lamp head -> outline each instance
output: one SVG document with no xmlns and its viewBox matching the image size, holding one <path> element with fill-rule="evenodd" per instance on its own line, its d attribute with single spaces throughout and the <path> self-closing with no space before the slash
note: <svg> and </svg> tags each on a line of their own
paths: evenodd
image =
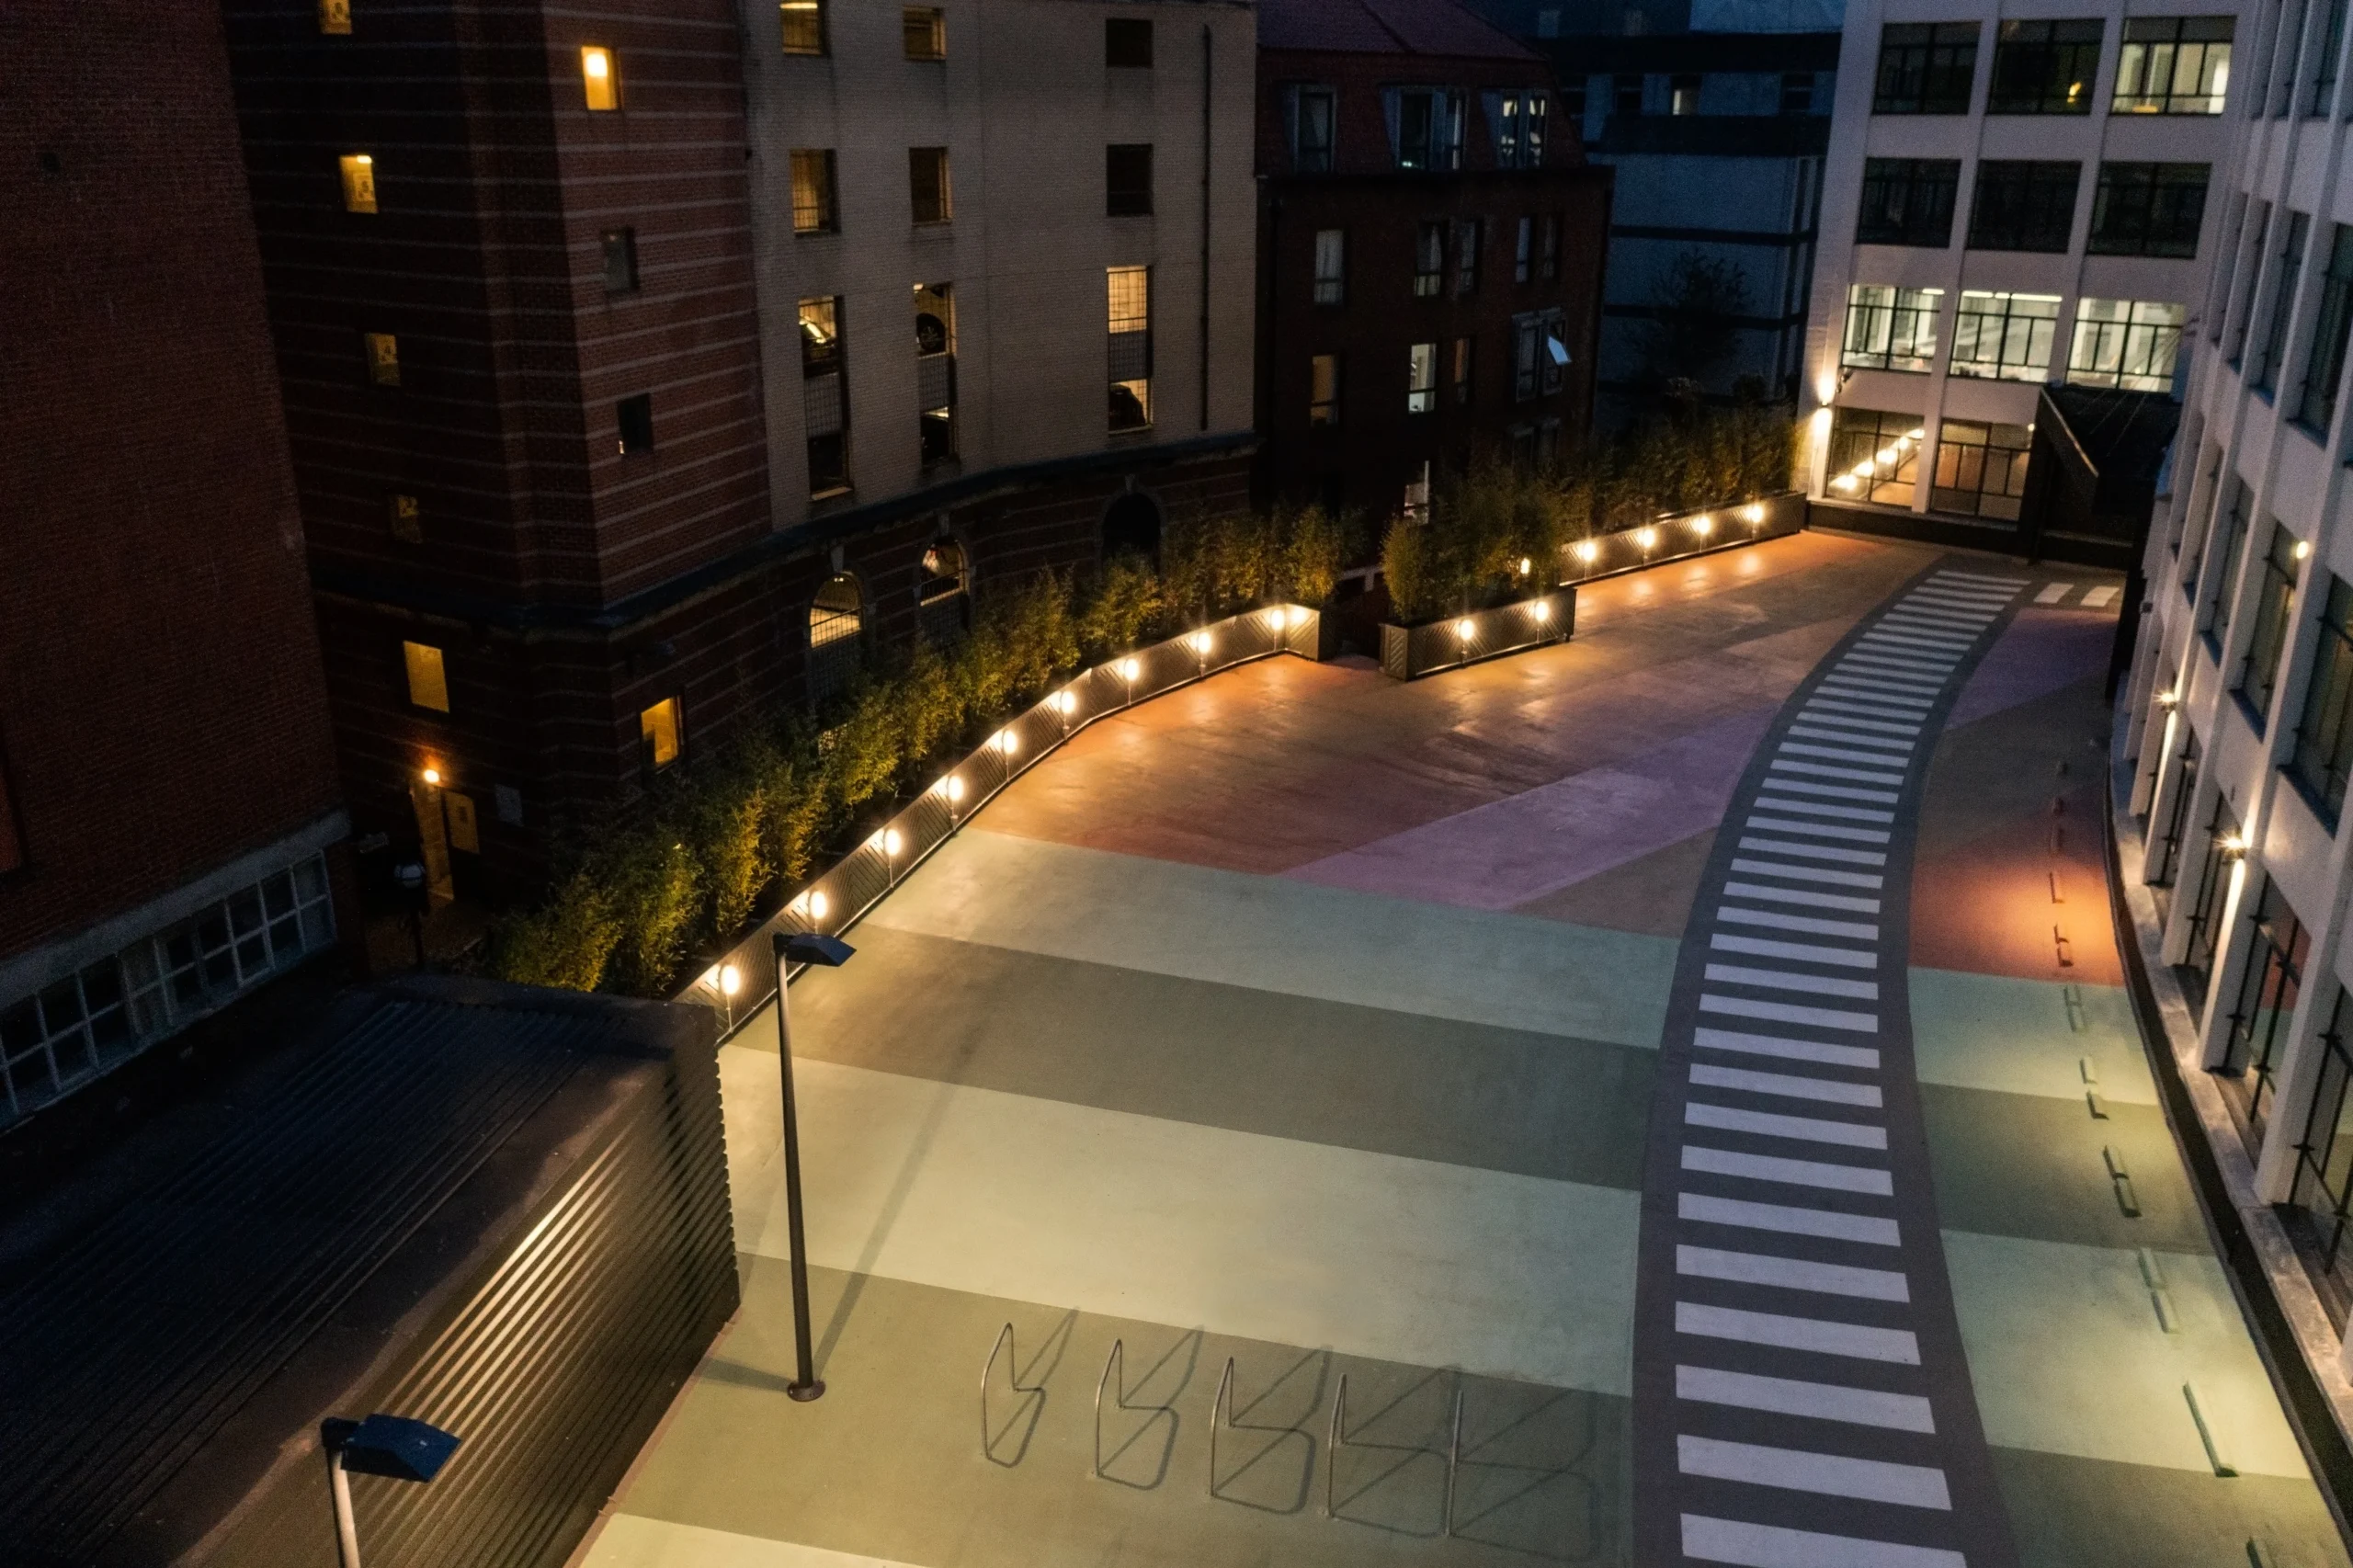
<svg viewBox="0 0 2353 1568">
<path fill-rule="evenodd" d="M 339 1453 L 345 1471 L 420 1483 L 432 1482 L 462 1441 L 459 1437 L 425 1422 L 378 1413 L 358 1422 L 332 1417 L 321 1422 L 322 1440 L 330 1452 Z"/>
<path fill-rule="evenodd" d="M 855 949 L 838 938 L 815 933 L 776 934 L 772 935 L 772 947 L 779 962 L 796 962 L 829 967 L 841 967 L 854 953 Z"/>
</svg>

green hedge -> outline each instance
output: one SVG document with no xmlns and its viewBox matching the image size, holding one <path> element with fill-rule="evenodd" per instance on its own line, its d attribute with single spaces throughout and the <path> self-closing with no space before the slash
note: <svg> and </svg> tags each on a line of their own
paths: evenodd
<svg viewBox="0 0 2353 1568">
<path fill-rule="evenodd" d="M 543 903 L 503 918 L 494 934 L 487 964 L 499 978 L 529 983 L 660 997 L 674 993 L 689 960 L 734 938 L 761 909 L 809 875 L 819 856 L 875 803 L 891 800 L 1073 670 L 1256 603 L 1279 599 L 1316 606 L 1328 599 L 1341 566 L 1345 529 L 1318 507 L 1174 519 L 1164 534 L 1162 568 L 1118 559 L 1083 585 L 1051 573 L 977 597 L 972 631 L 945 648 L 920 638 L 871 671 L 825 713 L 824 727 L 804 714 L 777 714 L 744 726 L 727 745 L 662 779 L 651 798 L 592 825 L 565 854 Z"/>
<path fill-rule="evenodd" d="M 1475 459 L 1464 472 L 1438 479 L 1427 523 L 1400 518 L 1391 524 L 1383 540 L 1381 564 L 1394 615 L 1408 624 L 1499 602 L 1521 593 L 1557 561 L 1561 548 L 1581 539 L 1643 526 L 1663 514 L 1688 512 L 1780 493 L 1789 488 L 1797 431 L 1787 408 L 1744 405 L 1722 411 L 1691 411 L 1596 443 L 1548 469 L 1529 469 L 1489 453 Z"/>
</svg>

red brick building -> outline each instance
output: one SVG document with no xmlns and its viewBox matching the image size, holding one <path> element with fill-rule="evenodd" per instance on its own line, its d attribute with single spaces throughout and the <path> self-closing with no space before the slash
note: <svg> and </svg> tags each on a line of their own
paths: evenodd
<svg viewBox="0 0 2353 1568">
<path fill-rule="evenodd" d="M 1573 119 L 1560 112 L 1548 62 L 1449 0 L 1261 0 L 1256 141 L 1261 191 L 1258 423 L 1266 483 L 1278 494 L 1363 510 L 1379 521 L 1416 502 L 1431 464 L 1463 460 L 1483 445 L 1540 460 L 1589 427 L 1610 193 L 1609 170 L 1586 164 Z"/>
<path fill-rule="evenodd" d="M 7 242 L 0 249 L 0 457 L 10 488 L 0 631 L 0 1127 L 335 940 L 334 875 L 346 834 L 244 172 L 218 17 L 209 8 L 99 0 L 31 0 L 0 15 L 10 86 L 0 97 L 0 207 Z"/>
<path fill-rule="evenodd" d="M 1247 497 L 1247 305 L 1233 314 L 1232 417 L 1213 414 L 1191 326 L 1160 336 L 1164 415 L 1150 432 L 1107 430 L 1104 274 L 1063 293 L 1074 351 L 1063 368 L 990 301 L 1031 284 L 1006 262 L 1040 227 L 1026 212 L 988 241 L 987 139 L 961 108 L 944 119 L 932 99 L 950 82 L 972 113 L 1029 119 L 1036 102 L 976 83 L 978 9 L 949 0 L 919 40 L 898 13 L 820 6 L 744 10 L 732 0 L 225 0 L 228 30 L 348 798 L 358 827 L 419 846 L 437 892 L 508 898 L 532 882 L 563 836 L 648 789 L 660 770 L 718 744 L 745 715 L 821 697 L 874 647 L 960 623 L 971 582 L 1094 562 L 1108 517 Z M 1250 196 L 1247 154 L 1229 142 L 1233 210 L 1219 232 L 1246 300 Z M 1108 73 L 1101 7 L 1047 6 L 1089 74 Z M 1177 285 L 1198 243 L 1190 224 L 1169 237 L 1165 312 L 1173 328 L 1200 290 Z M 1040 367 L 1059 375 L 1085 429 L 1040 430 Z M 1027 180 L 1023 187 L 1108 222 L 1098 185 Z M 847 92 L 863 117 L 847 136 L 790 117 Z M 804 235 L 796 181 L 824 169 L 824 227 Z M 909 222 L 909 148 L 936 176 L 934 210 Z M 949 329 L 925 343 L 909 288 L 938 287 Z M 1238 89 L 1250 44 L 1243 10 L 1231 67 Z M 1149 103 L 1154 77 L 1127 67 L 1126 95 Z M 1197 176 L 1172 158 L 1168 210 Z M 1072 69 L 1059 92 L 1104 97 Z M 1200 57 L 1190 39 L 1161 74 Z M 1074 154 L 1100 176 L 1104 149 Z M 1189 97 L 1171 116 L 1199 125 Z"/>
</svg>

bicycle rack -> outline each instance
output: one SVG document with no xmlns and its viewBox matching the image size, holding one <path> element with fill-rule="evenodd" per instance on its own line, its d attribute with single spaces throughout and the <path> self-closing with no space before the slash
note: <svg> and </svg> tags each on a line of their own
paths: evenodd
<svg viewBox="0 0 2353 1568">
<path fill-rule="evenodd" d="M 1337 1381 L 1329 1429 L 1326 1452 L 1326 1494 L 1324 1512 L 1326 1519 L 1337 1519 L 1334 1500 L 1339 1450 L 1346 1445 L 1345 1430 L 1347 1381 L 1347 1374 L 1342 1372 Z"/>
<path fill-rule="evenodd" d="M 1010 1463 L 995 1460 L 992 1444 L 992 1434 L 988 1417 L 988 1392 L 997 1357 L 1009 1346 L 1013 1346 L 1014 1367 L 1011 1375 L 1013 1391 L 1025 1398 L 1034 1395 L 1042 1399 L 1045 1392 L 1043 1384 L 1023 1385 L 1017 1381 L 1018 1354 L 1013 1324 L 1008 1321 L 1002 1327 L 984 1363 L 980 1387 L 981 1426 L 983 1458 L 1010 1469 Z"/>
<path fill-rule="evenodd" d="M 1339 1451 L 1347 1445 L 1346 1424 L 1347 1380 L 1345 1371 L 1338 1377 L 1330 1422 L 1326 1452 L 1326 1491 L 1324 1512 L 1326 1518 L 1336 1520 L 1336 1490 Z M 1459 1373 L 1453 1397 L 1443 1506 L 1442 1535 L 1450 1539 L 1455 1510 L 1464 1397 Z M 1212 1483 L 1214 1480 L 1215 1426 L 1212 1429 Z M 1220 1394 L 1222 1399 L 1225 1388 L 1222 1381 Z M 1228 1360 L 1228 1377 L 1233 1365 Z"/>
<path fill-rule="evenodd" d="M 1215 1393 L 1211 1419 L 1210 1459 L 1208 1480 L 1209 1495 L 1216 1499 L 1218 1470 L 1217 1459 L 1219 1433 L 1224 1424 L 1229 1403 L 1230 1390 L 1235 1369 L 1234 1359 L 1228 1357 Z"/>
<path fill-rule="evenodd" d="M 1096 1479 L 1104 1479 L 1103 1463 L 1100 1446 L 1101 1427 L 1101 1407 L 1104 1389 L 1117 1369 L 1121 1385 L 1115 1392 L 1115 1403 L 1124 1408 L 1124 1357 L 1123 1339 L 1115 1339 L 1097 1387 L 1094 1401 L 1094 1426 L 1093 1474 Z"/>
</svg>

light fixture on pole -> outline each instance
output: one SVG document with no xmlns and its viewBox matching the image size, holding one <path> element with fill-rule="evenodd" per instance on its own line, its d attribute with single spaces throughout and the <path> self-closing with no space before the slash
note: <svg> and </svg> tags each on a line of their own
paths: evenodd
<svg viewBox="0 0 2353 1568">
<path fill-rule="evenodd" d="M 777 989 L 776 995 L 782 1119 L 782 1142 L 797 1375 L 785 1392 L 795 1402 L 813 1401 L 824 1392 L 824 1384 L 814 1376 L 811 1327 L 797 1113 L 789 1012 L 789 965 L 793 962 L 832 968 L 843 965 L 856 950 L 836 938 L 810 933 L 772 935 Z"/>
<path fill-rule="evenodd" d="M 328 1467 L 340 1568 L 360 1568 L 356 1526 L 347 1478 L 350 1473 L 372 1474 L 425 1484 L 435 1479 L 463 1439 L 426 1422 L 378 1413 L 358 1421 L 332 1416 L 321 1422 L 321 1439 Z"/>
</svg>

